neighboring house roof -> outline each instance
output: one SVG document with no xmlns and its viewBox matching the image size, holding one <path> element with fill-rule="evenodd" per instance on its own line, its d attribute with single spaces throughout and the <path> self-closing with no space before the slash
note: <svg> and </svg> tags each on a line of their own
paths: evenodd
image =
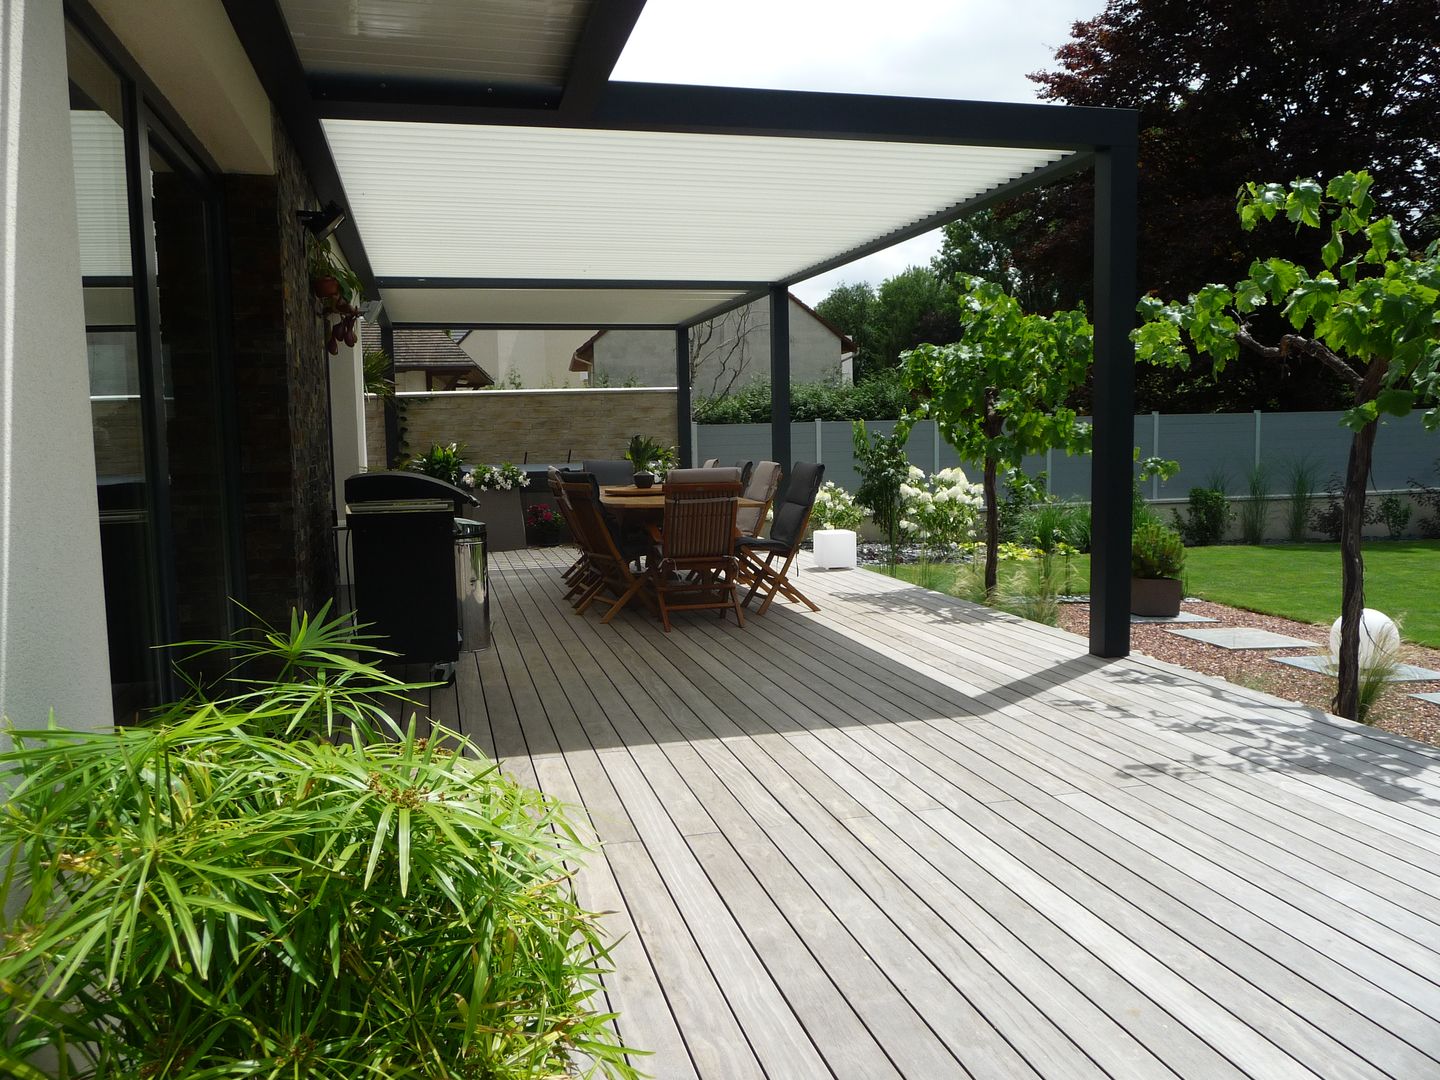
<svg viewBox="0 0 1440 1080">
<path fill-rule="evenodd" d="M 453 380 L 451 387 L 462 385 L 474 388 L 492 385 L 495 380 L 476 361 L 463 351 L 447 331 L 432 329 L 412 329 L 398 328 L 394 331 L 395 371 L 422 371 L 432 376 L 442 376 Z M 380 348 L 380 328 L 372 324 L 365 324 L 362 333 L 363 348 L 367 351 Z"/>
<path fill-rule="evenodd" d="M 609 331 L 602 329 L 588 339 L 574 351 L 568 370 L 578 372 L 588 372 L 593 370 L 594 354 L 594 343 Z M 856 348 L 854 341 L 792 293 L 789 296 L 790 301 L 800 307 L 839 339 L 842 357 L 854 353 Z"/>
</svg>

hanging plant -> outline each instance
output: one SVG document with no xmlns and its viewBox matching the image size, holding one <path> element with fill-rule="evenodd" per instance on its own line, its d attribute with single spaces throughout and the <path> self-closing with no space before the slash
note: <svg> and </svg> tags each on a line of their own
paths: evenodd
<svg viewBox="0 0 1440 1080">
<path fill-rule="evenodd" d="M 332 355 L 337 354 L 341 343 L 353 347 L 358 339 L 355 324 L 361 313 L 357 305 L 363 293 L 363 286 L 358 276 L 336 257 L 328 243 L 321 241 L 311 241 L 308 260 L 308 267 L 312 294 L 320 301 L 328 326 L 326 349 Z M 335 321 L 331 324 L 329 316 L 335 316 Z"/>
</svg>

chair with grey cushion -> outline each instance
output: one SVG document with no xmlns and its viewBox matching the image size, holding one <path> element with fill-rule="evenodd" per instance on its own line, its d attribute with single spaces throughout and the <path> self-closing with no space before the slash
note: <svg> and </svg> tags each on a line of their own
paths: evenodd
<svg viewBox="0 0 1440 1080">
<path fill-rule="evenodd" d="M 737 542 L 737 550 L 743 560 L 744 572 L 751 585 L 743 603 L 747 606 L 757 593 L 764 593 L 758 613 L 764 615 L 777 593 L 796 603 L 803 603 L 815 612 L 820 609 L 792 583 L 788 576 L 808 527 L 815 500 L 823 480 L 824 464 L 795 462 L 785 494 L 776 506 L 769 535 L 765 538 L 741 536 Z"/>
<path fill-rule="evenodd" d="M 601 487 L 626 486 L 633 484 L 633 477 L 636 470 L 630 461 L 623 459 L 613 460 L 609 459 L 587 460 L 582 461 L 582 470 L 592 475 Z"/>
<path fill-rule="evenodd" d="M 748 484 L 742 492 L 742 498 L 764 504 L 757 507 L 741 507 L 737 514 L 737 528 L 742 535 L 753 537 L 758 535 L 777 492 L 783 474 L 779 463 L 771 461 L 761 461 L 755 466 Z"/>
</svg>

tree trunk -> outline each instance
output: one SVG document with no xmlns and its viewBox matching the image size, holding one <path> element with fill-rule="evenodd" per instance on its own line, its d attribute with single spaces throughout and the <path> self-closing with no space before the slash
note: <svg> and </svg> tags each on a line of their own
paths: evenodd
<svg viewBox="0 0 1440 1080">
<path fill-rule="evenodd" d="M 997 464 L 993 453 L 987 453 L 984 459 L 983 494 L 986 512 L 985 561 L 985 585 L 987 598 L 993 598 L 998 588 L 998 546 L 999 540 L 997 486 Z M 995 410 L 996 389 L 992 387 L 986 390 L 984 426 L 983 431 L 987 440 L 992 440 L 999 436 L 1004 420 Z"/>
<path fill-rule="evenodd" d="M 1352 720 L 1359 720 L 1360 673 L 1358 660 L 1360 627 L 1364 605 L 1364 576 L 1362 546 L 1365 495 L 1378 423 L 1373 421 L 1353 435 L 1344 484 L 1341 541 L 1342 576 L 1342 619 L 1338 685 L 1334 705 L 1336 714 Z"/>
<path fill-rule="evenodd" d="M 998 581 L 998 506 L 996 498 L 996 463 L 993 456 L 987 455 L 984 460 L 983 483 L 983 495 L 986 512 L 985 531 L 985 586 L 987 597 L 993 597 L 997 589 Z"/>
<path fill-rule="evenodd" d="M 1342 582 L 1341 642 L 1337 690 L 1333 705 L 1336 714 L 1352 720 L 1359 720 L 1360 706 L 1359 635 L 1364 606 L 1364 577 L 1362 547 L 1365 495 L 1379 421 L 1372 421 L 1356 432 L 1352 439 L 1343 489 L 1341 538 Z M 1356 394 L 1357 405 L 1375 399 L 1388 365 L 1388 361 L 1377 359 L 1372 361 Z"/>
</svg>

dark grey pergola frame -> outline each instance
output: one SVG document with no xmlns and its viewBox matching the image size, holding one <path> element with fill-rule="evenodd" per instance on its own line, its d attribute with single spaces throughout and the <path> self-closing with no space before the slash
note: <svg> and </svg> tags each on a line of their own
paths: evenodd
<svg viewBox="0 0 1440 1080">
<path fill-rule="evenodd" d="M 1116 658 L 1130 651 L 1129 613 L 1134 354 L 1128 334 L 1134 325 L 1138 114 L 1125 110 L 640 83 L 610 83 L 607 79 L 643 7 L 643 0 L 607 0 L 595 4 L 581 37 L 567 84 L 551 93 L 529 88 L 306 77 L 276 0 L 224 0 L 242 42 L 297 144 L 320 199 L 348 203 L 319 122 L 327 118 L 945 144 L 1063 150 L 1066 158 L 773 282 L 708 282 L 482 279 L 376 279 L 352 220 L 337 233 L 343 252 L 373 297 L 382 287 L 608 289 L 731 288 L 738 296 L 675 325 L 618 323 L 612 326 L 675 331 L 678 445 L 682 462 L 693 459 L 690 430 L 689 331 L 697 324 L 768 296 L 771 316 L 772 458 L 790 463 L 789 286 L 1089 166 L 1094 169 L 1094 374 L 1090 652 Z M 381 316 L 382 341 L 393 356 L 393 324 Z M 514 329 L 536 324 L 504 323 Z"/>
</svg>

